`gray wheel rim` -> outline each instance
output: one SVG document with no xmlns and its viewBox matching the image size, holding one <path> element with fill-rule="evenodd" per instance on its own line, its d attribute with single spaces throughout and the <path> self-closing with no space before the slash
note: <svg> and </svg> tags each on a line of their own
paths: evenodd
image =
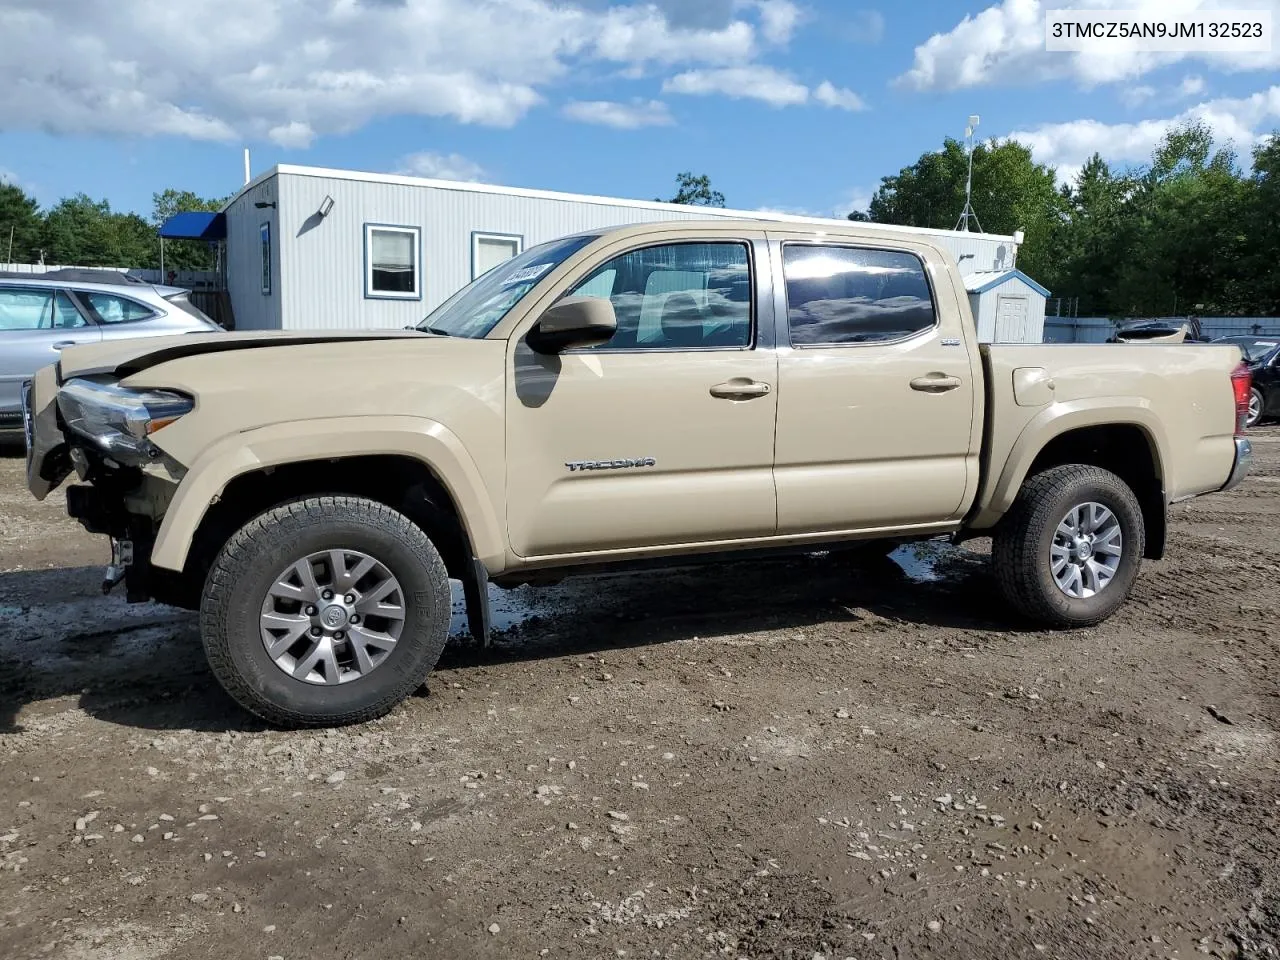
<svg viewBox="0 0 1280 960">
<path fill-rule="evenodd" d="M 1118 519 L 1108 507 L 1095 501 L 1073 506 L 1056 528 L 1050 548 L 1050 563 L 1053 577 L 1061 592 L 1074 599 L 1090 598 L 1105 590 L 1114 580 L 1123 555 L 1123 536 Z"/>
<path fill-rule="evenodd" d="M 260 620 L 261 639 L 269 657 L 278 668 L 296 680 L 319 685 L 333 685 L 358 680 L 380 667 L 394 650 L 404 628 L 406 613 L 405 595 L 397 579 L 384 564 L 366 553 L 340 548 L 313 553 L 289 565 L 275 579 L 263 601 Z"/>
<path fill-rule="evenodd" d="M 1257 391 L 1251 391 L 1249 401 L 1248 408 L 1247 421 L 1249 425 L 1253 425 L 1261 418 L 1262 408 L 1262 399 L 1260 395 Z"/>
</svg>

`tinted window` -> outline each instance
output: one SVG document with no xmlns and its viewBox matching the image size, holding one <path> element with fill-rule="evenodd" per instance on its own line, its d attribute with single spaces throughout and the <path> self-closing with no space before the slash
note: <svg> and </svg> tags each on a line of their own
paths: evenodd
<svg viewBox="0 0 1280 960">
<path fill-rule="evenodd" d="M 740 243 L 689 243 L 649 247 L 616 257 L 597 268 L 575 287 L 570 295 L 607 297 L 613 304 L 618 326 L 615 336 L 600 347 L 604 349 L 687 349 L 717 347 L 748 347 L 751 342 L 751 279 L 747 245 Z"/>
<path fill-rule="evenodd" d="M 68 329 L 86 325 L 84 319 L 64 293 L 46 289 L 0 288 L 0 330 L 41 330 Z"/>
<path fill-rule="evenodd" d="M 783 252 L 791 343 L 800 345 L 856 343 L 895 340 L 934 326 L 935 318 L 931 294 L 921 261 L 910 253 L 856 248 L 787 244 Z"/>
<path fill-rule="evenodd" d="M 77 294 L 90 309 L 99 322 L 108 324 L 125 323 L 148 319 L 156 314 L 152 308 L 132 300 L 120 296 L 98 292 L 77 291 Z"/>
</svg>

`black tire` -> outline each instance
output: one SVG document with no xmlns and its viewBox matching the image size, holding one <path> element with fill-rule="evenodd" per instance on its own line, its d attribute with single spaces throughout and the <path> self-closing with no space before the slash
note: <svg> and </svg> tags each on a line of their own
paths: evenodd
<svg viewBox="0 0 1280 960">
<path fill-rule="evenodd" d="M 1064 465 L 1047 470 L 1028 479 L 993 536 L 992 561 L 1001 592 L 1019 612 L 1045 625 L 1064 628 L 1092 626 L 1108 618 L 1127 598 L 1138 575 L 1145 546 L 1145 527 L 1141 508 L 1132 490 L 1117 475 L 1097 467 L 1082 465 Z M 1072 507 L 1091 502 L 1098 502 L 1112 511 L 1120 525 L 1122 540 L 1121 558 L 1112 581 L 1092 597 L 1074 599 L 1061 590 L 1053 577 L 1050 550 L 1056 528 Z"/>
<path fill-rule="evenodd" d="M 284 727 L 336 726 L 367 721 L 385 714 L 420 686 L 438 661 L 446 642 L 451 615 L 451 595 L 447 572 L 439 553 L 426 534 L 403 515 L 377 501 L 347 496 L 319 496 L 286 503 L 257 516 L 233 535 L 219 552 L 207 577 L 200 610 L 201 635 L 210 667 L 224 688 L 243 707 L 272 724 Z M 290 676 L 269 657 L 261 637 L 260 618 L 265 597 L 282 569 L 314 552 L 340 548 L 360 551 L 380 561 L 401 584 L 406 617 L 399 640 L 384 662 L 356 680 L 332 685 L 310 683 Z"/>
<path fill-rule="evenodd" d="M 1261 391 L 1256 387 L 1251 387 L 1251 396 L 1256 400 L 1256 404 L 1258 411 L 1258 415 L 1246 418 L 1246 426 L 1251 428 L 1259 424 L 1263 418 L 1263 412 L 1265 408 L 1265 399 Z"/>
</svg>

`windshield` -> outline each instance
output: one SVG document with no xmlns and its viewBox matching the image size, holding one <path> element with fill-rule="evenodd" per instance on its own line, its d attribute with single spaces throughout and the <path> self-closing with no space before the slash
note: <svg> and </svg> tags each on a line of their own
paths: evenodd
<svg viewBox="0 0 1280 960">
<path fill-rule="evenodd" d="M 416 329 L 464 338 L 484 338 L 521 298 L 547 273 L 597 237 L 590 235 L 568 237 L 535 246 L 493 268 L 456 293 L 430 314 Z"/>
<path fill-rule="evenodd" d="M 1259 361 L 1280 345 L 1280 340 L 1267 340 L 1263 341 L 1239 342 L 1239 345 L 1247 360 L 1251 362 Z"/>
</svg>

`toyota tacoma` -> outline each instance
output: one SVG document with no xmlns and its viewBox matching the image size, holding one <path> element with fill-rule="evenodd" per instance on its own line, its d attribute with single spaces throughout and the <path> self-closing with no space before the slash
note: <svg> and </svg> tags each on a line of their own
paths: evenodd
<svg viewBox="0 0 1280 960">
<path fill-rule="evenodd" d="M 1113 613 L 1132 590 L 1142 560 L 1163 554 L 1168 504 L 1237 485 L 1250 465 L 1250 446 L 1243 434 L 1251 383 L 1235 346 L 979 344 L 957 263 L 928 238 L 849 227 L 694 221 L 626 226 L 545 242 L 488 271 L 408 331 L 233 333 L 70 347 L 25 388 L 29 489 L 42 499 L 74 471 L 80 481 L 66 489 L 68 513 L 113 542 L 104 588 L 195 610 L 212 672 L 240 704 L 276 725 L 336 725 L 381 716 L 423 683 L 445 646 L 451 615 L 450 578 L 462 581 L 472 633 L 488 639 L 487 584 L 543 583 L 577 572 L 767 551 L 813 551 L 941 538 L 993 537 L 992 562 L 1001 593 L 1029 620 L 1057 628 L 1095 624 Z"/>
</svg>

